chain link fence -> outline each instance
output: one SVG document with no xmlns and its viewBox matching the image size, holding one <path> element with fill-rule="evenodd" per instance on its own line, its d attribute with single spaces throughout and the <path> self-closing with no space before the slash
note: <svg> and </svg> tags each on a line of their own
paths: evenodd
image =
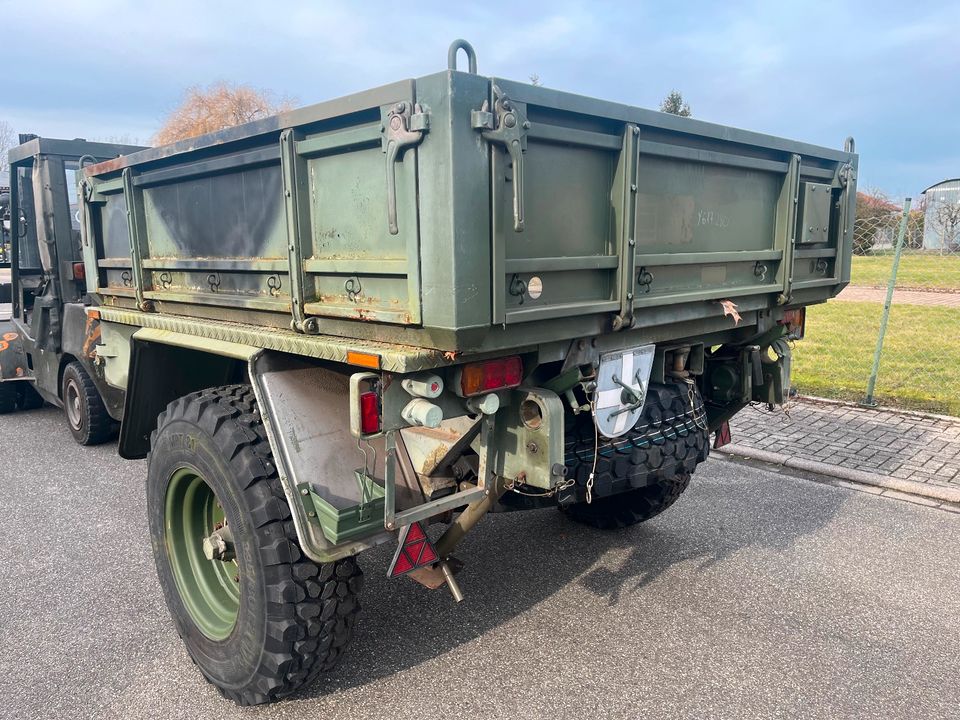
<svg viewBox="0 0 960 720">
<path fill-rule="evenodd" d="M 916 202 L 894 202 L 878 194 L 859 193 L 850 286 L 833 302 L 808 309 L 807 336 L 795 349 L 797 371 L 794 382 L 800 394 L 809 394 L 960 416 L 960 180 L 943 192 L 935 193 L 930 190 Z"/>
</svg>

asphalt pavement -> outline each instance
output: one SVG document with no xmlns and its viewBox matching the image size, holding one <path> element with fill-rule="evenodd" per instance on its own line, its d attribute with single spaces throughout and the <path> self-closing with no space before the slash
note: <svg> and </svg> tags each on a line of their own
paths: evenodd
<svg viewBox="0 0 960 720">
<path fill-rule="evenodd" d="M 409 580 L 390 581 L 383 576 L 393 548 L 381 547 L 362 558 L 367 577 L 359 633 L 341 666 L 295 698 L 268 707 L 240 709 L 223 699 L 195 670 L 169 622 L 155 577 L 143 509 L 145 463 L 119 460 L 114 446 L 76 447 L 56 409 L 0 417 L 0 718 L 418 718 L 832 718 L 960 718 L 960 542 L 960 514 L 815 482 L 721 458 L 708 460 L 676 506 L 647 524 L 613 534 L 582 528 L 552 510 L 486 518 L 457 554 L 467 564 L 459 578 L 467 600 L 456 606 L 444 590 L 429 592 Z"/>
</svg>

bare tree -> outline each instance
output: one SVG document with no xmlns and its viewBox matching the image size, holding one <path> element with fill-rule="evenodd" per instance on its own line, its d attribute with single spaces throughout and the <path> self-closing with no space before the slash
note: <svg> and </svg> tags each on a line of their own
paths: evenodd
<svg viewBox="0 0 960 720">
<path fill-rule="evenodd" d="M 221 81 L 206 87 L 195 86 L 187 89 L 180 105 L 169 114 L 154 138 L 155 144 L 165 144 L 219 130 L 266 117 L 292 108 L 295 102 L 292 98 L 278 97 L 270 91 L 259 89 L 246 85 L 237 85 Z"/>
<path fill-rule="evenodd" d="M 944 197 L 935 201 L 933 209 L 933 215 L 940 237 L 940 253 L 960 251 L 960 201 L 955 201 Z"/>
<path fill-rule="evenodd" d="M 895 230 L 903 209 L 892 201 L 881 189 L 869 189 L 865 191 L 858 191 L 853 238 L 853 252 L 858 255 L 867 255 L 876 245 L 883 248 L 892 246 Z"/>
<path fill-rule="evenodd" d="M 533 73 L 529 75 L 529 80 L 532 85 L 539 87 L 543 85 L 542 81 L 538 73 Z"/>
<path fill-rule="evenodd" d="M 692 114 L 690 105 L 684 101 L 682 94 L 679 90 L 673 89 L 663 100 L 660 105 L 659 111 L 683 117 L 691 117 Z"/>
<path fill-rule="evenodd" d="M 17 136 L 12 127 L 6 120 L 0 120 L 0 171 L 6 171 L 9 169 L 8 154 L 9 150 L 17 145 Z"/>
</svg>

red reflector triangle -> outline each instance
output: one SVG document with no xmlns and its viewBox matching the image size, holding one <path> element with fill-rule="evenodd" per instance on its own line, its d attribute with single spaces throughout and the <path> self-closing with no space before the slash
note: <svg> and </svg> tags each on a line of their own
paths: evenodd
<svg viewBox="0 0 960 720">
<path fill-rule="evenodd" d="M 419 522 L 415 522 L 410 525 L 404 542 L 408 545 L 415 541 L 425 539 L 425 534 Z"/>
<path fill-rule="evenodd" d="M 427 565 L 436 562 L 438 558 L 437 554 L 429 543 L 425 543 L 420 556 L 418 564 L 421 565 Z"/>
<path fill-rule="evenodd" d="M 401 529 L 398 538 L 398 546 L 391 565 L 388 571 L 388 577 L 397 577 L 417 568 L 436 563 L 439 557 L 420 523 L 415 522 Z"/>
<path fill-rule="evenodd" d="M 423 540 L 412 543 L 405 544 L 405 551 L 413 561 L 415 565 L 420 566 L 420 555 L 425 544 Z"/>
<path fill-rule="evenodd" d="M 401 550 L 397 557 L 391 572 L 391 576 L 396 576 L 401 575 L 415 568 L 414 564 L 404 550 Z"/>
<path fill-rule="evenodd" d="M 715 433 L 715 438 L 713 447 L 716 449 L 731 443 L 732 440 L 730 427 L 728 421 L 724 421 L 717 429 Z"/>
</svg>

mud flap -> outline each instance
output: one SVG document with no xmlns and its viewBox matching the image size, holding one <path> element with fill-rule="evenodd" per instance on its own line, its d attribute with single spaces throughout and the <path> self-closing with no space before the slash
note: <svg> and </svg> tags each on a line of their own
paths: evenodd
<svg viewBox="0 0 960 720">
<path fill-rule="evenodd" d="M 23 335 L 12 320 L 0 321 L 0 381 L 15 380 L 28 380 L 32 378 L 23 342 Z"/>
<path fill-rule="evenodd" d="M 301 547 L 306 554 L 317 562 L 328 562 L 395 539 L 395 532 L 384 532 L 384 504 L 382 487 L 368 478 L 383 478 L 386 453 L 381 443 L 360 444 L 349 432 L 349 375 L 283 353 L 256 351 L 249 358 L 249 375 L 263 417 L 272 451 L 290 507 Z"/>
</svg>

